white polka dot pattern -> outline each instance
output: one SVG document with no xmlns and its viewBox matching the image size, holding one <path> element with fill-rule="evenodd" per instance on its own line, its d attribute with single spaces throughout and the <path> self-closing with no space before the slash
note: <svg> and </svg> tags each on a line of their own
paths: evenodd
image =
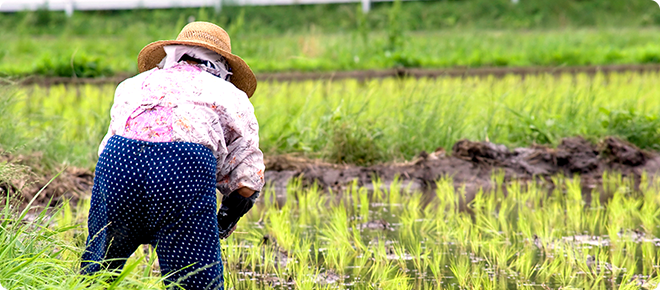
<svg viewBox="0 0 660 290">
<path fill-rule="evenodd" d="M 113 136 L 109 140 L 97 164 L 88 223 L 89 235 L 82 265 L 83 273 L 94 273 L 102 268 L 121 269 L 129 256 L 142 244 L 150 244 L 156 247 L 162 274 L 174 273 L 167 282 L 175 281 L 186 289 L 223 289 L 222 265 L 217 222 L 215 185 L 216 160 L 211 150 L 200 144 L 185 142 L 151 142 L 128 139 L 120 136 Z"/>
</svg>

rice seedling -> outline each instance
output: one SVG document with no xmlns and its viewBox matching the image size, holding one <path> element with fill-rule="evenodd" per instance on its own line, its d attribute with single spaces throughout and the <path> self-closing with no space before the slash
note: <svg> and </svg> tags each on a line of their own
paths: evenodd
<svg viewBox="0 0 660 290">
<path fill-rule="evenodd" d="M 267 218 L 266 221 L 266 228 L 271 236 L 277 241 L 278 245 L 282 250 L 289 251 L 293 249 L 297 239 L 296 240 L 298 234 L 296 232 L 299 227 L 292 225 L 292 214 L 290 206 L 285 206 L 279 209 L 275 208 L 269 208 L 270 212 L 266 213 Z"/>
<path fill-rule="evenodd" d="M 465 288 L 463 289 L 469 288 L 470 284 L 471 268 L 471 263 L 467 253 L 461 252 L 459 247 L 452 257 L 449 258 L 449 268 L 451 272 L 457 281 L 460 287 Z"/>
<path fill-rule="evenodd" d="M 431 273 L 431 279 L 438 283 L 442 281 L 445 276 L 445 272 L 444 265 L 445 265 L 444 252 L 446 249 L 443 247 L 434 247 L 430 252 L 429 258 L 425 261 L 428 268 Z"/>
<path fill-rule="evenodd" d="M 525 246 L 524 248 L 518 250 L 514 258 L 514 261 L 511 262 L 511 266 L 513 271 L 518 274 L 518 280 L 516 284 L 519 286 L 525 285 L 531 283 L 534 276 L 539 269 L 535 267 L 538 259 L 538 252 L 529 246 Z"/>
<path fill-rule="evenodd" d="M 225 266 L 227 269 L 236 270 L 243 268 L 240 264 L 245 257 L 243 257 L 243 250 L 244 246 L 243 242 L 237 241 L 235 235 L 226 240 L 223 246 L 223 252 L 225 255 L 225 261 L 226 265 Z"/>
</svg>

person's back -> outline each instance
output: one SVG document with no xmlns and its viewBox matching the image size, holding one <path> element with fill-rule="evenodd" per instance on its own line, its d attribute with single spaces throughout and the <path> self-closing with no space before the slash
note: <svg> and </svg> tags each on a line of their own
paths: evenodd
<svg viewBox="0 0 660 290">
<path fill-rule="evenodd" d="M 117 88 L 111 113 L 112 119 L 109 130 L 100 147 L 89 218 L 89 236 L 81 267 L 84 273 L 93 273 L 103 268 L 119 269 L 140 244 L 152 244 L 156 248 L 162 273 L 169 274 L 168 283 L 175 282 L 187 289 L 219 289 L 223 286 L 219 238 L 225 238 L 233 231 L 239 218 L 251 208 L 263 185 L 263 156 L 258 147 L 258 125 L 249 99 L 256 86 L 256 80 L 246 64 L 230 52 L 229 40 L 224 30 L 210 23 L 192 23 L 185 27 L 176 41 L 159 41 L 146 46 L 138 58 L 138 66 L 144 72 L 121 83 Z M 216 187 L 225 196 L 220 212 L 216 214 Z"/>
</svg>

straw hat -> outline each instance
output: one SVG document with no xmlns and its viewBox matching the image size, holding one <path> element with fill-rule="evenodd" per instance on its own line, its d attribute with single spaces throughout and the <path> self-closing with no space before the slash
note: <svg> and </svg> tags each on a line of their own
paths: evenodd
<svg viewBox="0 0 660 290">
<path fill-rule="evenodd" d="M 138 68 L 141 73 L 157 66 L 166 55 L 163 47 L 167 45 L 188 45 L 204 47 L 213 51 L 225 57 L 232 69 L 231 82 L 239 89 L 245 92 L 249 98 L 252 96 L 256 88 L 257 83 L 255 75 L 247 64 L 239 57 L 231 53 L 231 46 L 230 39 L 226 31 L 214 24 L 206 22 L 192 22 L 185 26 L 175 40 L 166 40 L 153 42 L 145 46 L 140 52 L 138 56 Z"/>
</svg>

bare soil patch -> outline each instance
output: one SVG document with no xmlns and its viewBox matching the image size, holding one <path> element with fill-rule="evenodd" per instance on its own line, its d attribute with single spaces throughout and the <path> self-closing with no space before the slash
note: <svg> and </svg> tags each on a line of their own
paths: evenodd
<svg viewBox="0 0 660 290">
<path fill-rule="evenodd" d="M 581 137 L 565 138 L 558 147 L 536 146 L 509 149 L 505 146 L 487 142 L 459 141 L 452 147 L 450 155 L 442 148 L 430 153 L 422 152 L 413 160 L 405 162 L 382 164 L 364 167 L 344 164 L 334 164 L 287 155 L 266 156 L 266 181 L 279 193 L 284 193 L 287 185 L 293 178 L 300 178 L 304 186 L 316 185 L 325 190 L 342 192 L 354 184 L 372 189 L 376 180 L 384 187 L 389 187 L 396 178 L 404 189 L 430 191 L 435 188 L 435 181 L 451 176 L 456 187 L 466 187 L 466 201 L 471 200 L 475 192 L 480 188 L 488 189 L 494 187 L 493 174 L 501 173 L 505 181 L 538 182 L 553 188 L 552 177 L 560 174 L 569 177 L 579 174 L 584 193 L 601 186 L 603 173 L 616 172 L 625 177 L 632 177 L 638 184 L 644 171 L 652 178 L 660 174 L 660 157 L 657 153 L 643 151 L 633 145 L 615 138 L 607 138 L 594 145 Z M 12 164 L 15 174 L 6 180 L 0 180 L 0 192 L 2 196 L 20 193 L 20 199 L 25 204 L 60 171 L 61 172 L 36 200 L 37 204 L 44 205 L 51 199 L 54 205 L 67 199 L 75 203 L 81 197 L 90 195 L 93 182 L 93 172 L 73 167 L 56 170 L 46 170 L 33 166 L 39 163 L 39 154 L 14 156 L 0 153 L 0 163 Z"/>
</svg>

